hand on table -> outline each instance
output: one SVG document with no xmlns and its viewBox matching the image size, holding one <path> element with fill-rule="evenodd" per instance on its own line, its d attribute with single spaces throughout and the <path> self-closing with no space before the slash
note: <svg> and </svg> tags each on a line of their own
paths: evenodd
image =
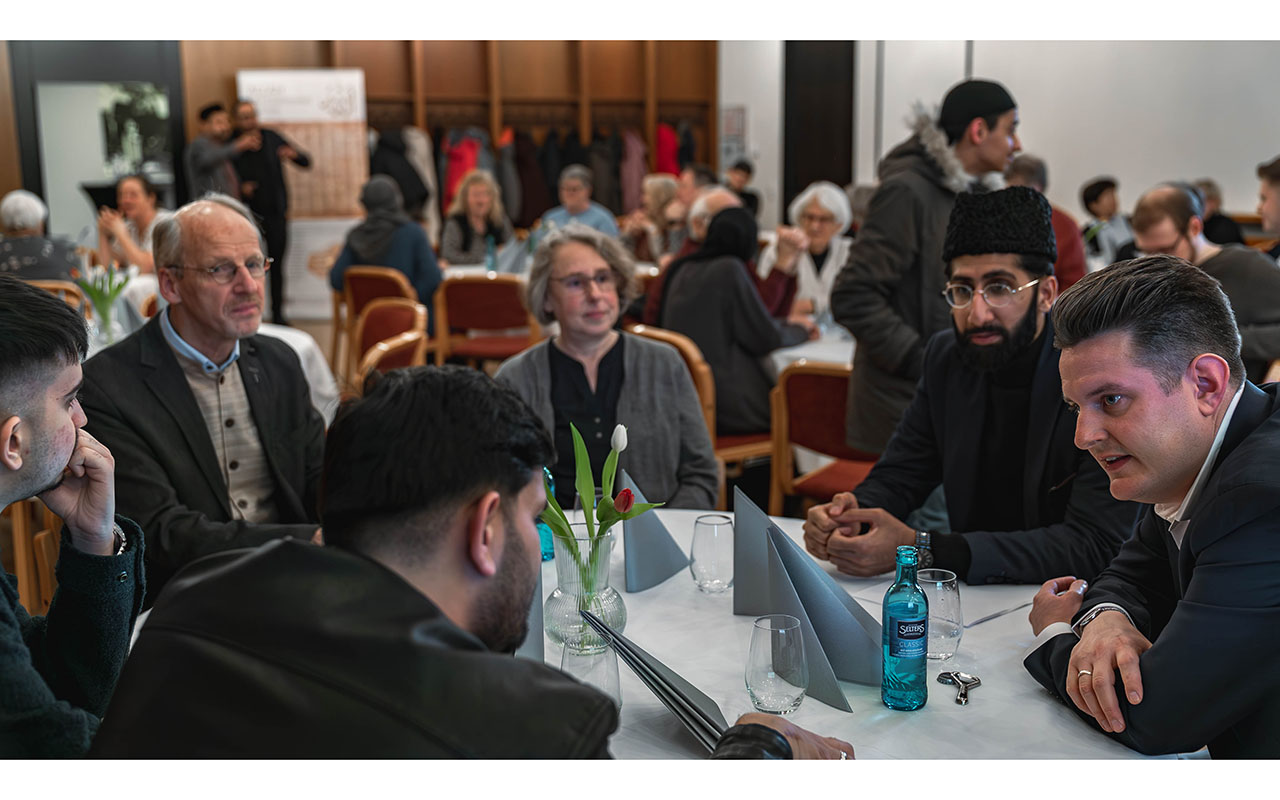
<svg viewBox="0 0 1280 800">
<path fill-rule="evenodd" d="M 1115 670 L 1119 669 L 1129 702 L 1135 706 L 1141 702 L 1143 693 L 1138 657 L 1151 647 L 1151 643 L 1131 624 L 1126 615 L 1118 611 L 1104 611 L 1083 628 L 1079 644 L 1074 647 L 1069 662 L 1065 688 L 1075 705 L 1093 717 L 1104 731 L 1118 733 L 1125 729 L 1115 690 Z"/>
<path fill-rule="evenodd" d="M 839 518 L 842 523 L 866 523 L 871 526 L 863 535 L 835 532 L 827 542 L 828 558 L 841 572 L 860 577 L 870 577 L 892 571 L 895 567 L 897 546 L 915 544 L 915 531 L 882 508 L 849 509 Z"/>
<path fill-rule="evenodd" d="M 323 530 L 322 528 L 317 528 L 310 541 L 313 544 L 322 546 L 324 545 Z"/>
<path fill-rule="evenodd" d="M 60 483 L 38 496 L 67 526 L 74 546 L 82 552 L 99 555 L 114 555 L 114 515 L 115 511 L 114 460 L 109 450 L 81 427 L 77 432 L 77 440 Z"/>
<path fill-rule="evenodd" d="M 851 492 L 843 492 L 835 495 L 831 502 L 814 506 L 809 509 L 803 528 L 806 550 L 816 558 L 828 560 L 827 543 L 832 534 L 838 531 L 849 533 L 854 529 L 843 524 L 845 511 L 858 508 L 857 498 Z"/>
<path fill-rule="evenodd" d="M 820 338 L 821 332 L 812 317 L 802 313 L 797 315 L 793 313 L 787 317 L 787 323 L 801 328 L 805 330 L 808 340 L 812 341 Z"/>
<path fill-rule="evenodd" d="M 1088 582 L 1070 575 L 1046 581 L 1035 595 L 1029 618 L 1034 635 L 1038 636 L 1049 625 L 1056 622 L 1064 622 L 1069 623 L 1081 607 L 1083 596 L 1088 587 Z"/>
<path fill-rule="evenodd" d="M 758 724 L 771 728 L 784 736 L 791 745 L 794 760 L 807 759 L 838 760 L 843 758 L 854 759 L 853 745 L 845 741 L 832 737 L 823 737 L 804 729 L 781 716 L 757 712 L 752 712 L 743 715 L 737 720 L 737 724 Z"/>
</svg>

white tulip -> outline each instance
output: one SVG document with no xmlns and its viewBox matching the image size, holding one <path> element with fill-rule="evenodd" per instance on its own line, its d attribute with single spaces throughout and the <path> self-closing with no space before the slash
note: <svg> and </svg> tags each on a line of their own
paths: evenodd
<svg viewBox="0 0 1280 800">
<path fill-rule="evenodd" d="M 627 446 L 627 432 L 625 426 L 621 424 L 617 424 L 612 435 L 611 442 L 611 448 L 620 454 Z"/>
</svg>

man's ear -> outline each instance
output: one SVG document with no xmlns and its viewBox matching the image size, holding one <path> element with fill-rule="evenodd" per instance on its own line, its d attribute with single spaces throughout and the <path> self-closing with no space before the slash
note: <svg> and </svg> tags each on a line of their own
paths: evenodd
<svg viewBox="0 0 1280 800">
<path fill-rule="evenodd" d="M 980 144 L 987 136 L 989 132 L 989 128 L 985 120 L 980 117 L 972 119 L 966 129 L 965 137 L 973 144 Z"/>
<path fill-rule="evenodd" d="M 1193 216 L 1188 222 L 1187 237 L 1193 240 L 1203 232 L 1203 221 L 1198 217 Z"/>
<path fill-rule="evenodd" d="M 490 577 L 496 574 L 500 557 L 499 532 L 503 524 L 500 506 L 500 494 L 495 491 L 488 491 L 471 506 L 466 523 L 467 551 L 472 565 L 481 576 Z"/>
<path fill-rule="evenodd" d="M 174 270 L 166 268 L 161 268 L 157 265 L 156 273 L 159 291 L 162 297 L 170 304 L 181 304 L 181 298 Z"/>
<path fill-rule="evenodd" d="M 1188 366 L 1188 373 L 1194 382 L 1196 403 L 1201 413 L 1210 418 L 1224 402 L 1229 402 L 1232 393 L 1230 387 L 1230 368 L 1226 361 L 1220 356 L 1210 353 L 1198 355 Z"/>
<path fill-rule="evenodd" d="M 1051 275 L 1046 275 L 1038 286 L 1041 289 L 1037 296 L 1037 302 L 1039 311 L 1044 312 L 1049 312 L 1055 301 L 1058 294 L 1058 284 L 1055 276 Z"/>
<path fill-rule="evenodd" d="M 22 425 L 22 419 L 15 414 L 4 420 L 0 425 L 0 464 L 9 470 L 16 471 L 22 467 L 23 460 L 22 456 L 23 434 L 19 432 Z"/>
</svg>

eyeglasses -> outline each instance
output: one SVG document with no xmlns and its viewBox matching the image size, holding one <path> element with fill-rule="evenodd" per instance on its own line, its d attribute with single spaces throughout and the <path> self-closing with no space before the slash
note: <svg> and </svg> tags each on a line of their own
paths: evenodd
<svg viewBox="0 0 1280 800">
<path fill-rule="evenodd" d="M 601 271 L 592 276 L 577 274 L 559 278 L 551 278 L 551 280 L 558 282 L 566 291 L 574 293 L 584 293 L 588 283 L 593 283 L 597 291 L 602 292 L 617 288 L 612 271 Z"/>
<path fill-rule="evenodd" d="M 207 275 L 215 282 L 219 284 L 228 284 L 233 281 L 240 267 L 233 262 L 224 262 L 208 268 L 198 267 L 184 267 L 180 265 L 175 265 L 170 268 L 178 270 L 189 269 L 197 273 Z M 270 258 L 263 259 L 257 258 L 249 258 L 243 265 L 252 279 L 260 279 L 269 271 L 274 260 Z"/>
<path fill-rule="evenodd" d="M 1015 289 L 1005 282 L 995 282 L 978 291 L 987 305 L 994 308 L 1000 308 L 1008 305 L 1016 294 L 1039 283 L 1043 279 L 1035 279 Z M 966 284 L 960 284 L 948 283 L 942 293 L 947 302 L 952 308 L 959 309 L 968 307 L 972 302 L 975 291 L 973 287 Z"/>
<path fill-rule="evenodd" d="M 806 224 L 811 223 L 823 225 L 834 225 L 837 219 L 831 215 L 820 215 L 808 213 L 804 213 L 800 215 L 799 220 L 801 224 Z"/>
</svg>

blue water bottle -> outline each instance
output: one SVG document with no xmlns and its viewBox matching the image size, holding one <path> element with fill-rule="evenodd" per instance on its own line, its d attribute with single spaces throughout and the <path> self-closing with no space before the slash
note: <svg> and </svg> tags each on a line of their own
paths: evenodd
<svg viewBox="0 0 1280 800">
<path fill-rule="evenodd" d="M 487 271 L 494 271 L 496 268 L 496 259 L 495 240 L 492 235 L 487 235 L 485 240 L 486 244 L 485 266 Z"/>
<path fill-rule="evenodd" d="M 915 710 L 924 706 L 927 700 L 927 662 L 928 620 L 927 599 L 916 581 L 918 552 L 913 546 L 898 546 L 896 553 L 896 579 L 885 595 L 883 603 L 883 658 L 882 701 L 887 707 L 897 710 Z"/>
<path fill-rule="evenodd" d="M 537 526 L 540 538 L 541 556 L 541 560 L 545 562 L 554 558 L 553 532 L 547 524 L 539 519 Z M 544 466 L 544 475 L 547 485 L 547 491 L 553 495 L 555 491 L 555 486 L 554 479 L 548 468 Z"/>
</svg>

